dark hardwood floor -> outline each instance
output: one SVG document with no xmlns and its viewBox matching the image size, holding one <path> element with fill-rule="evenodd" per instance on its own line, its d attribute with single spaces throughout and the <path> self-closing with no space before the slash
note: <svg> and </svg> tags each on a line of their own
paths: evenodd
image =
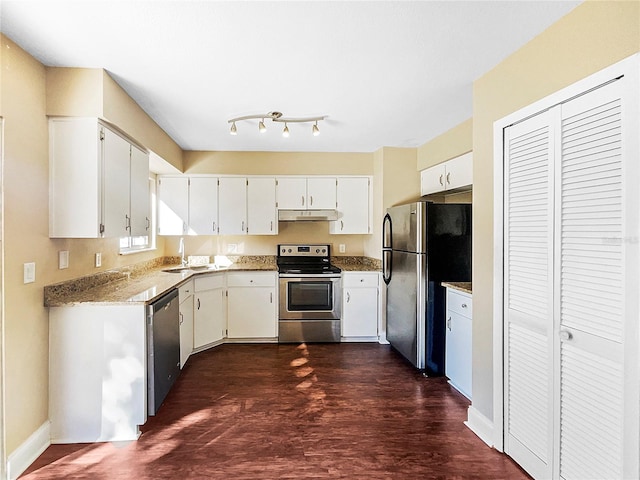
<svg viewBox="0 0 640 480">
<path fill-rule="evenodd" d="M 159 412 L 142 427 L 143 433 L 137 442 L 63 445 L 50 446 L 21 477 L 25 479 L 329 479 L 525 479 L 529 477 L 509 458 L 488 447 L 464 425 L 469 402 L 442 378 L 424 378 L 387 346 L 375 344 L 243 345 L 228 344 L 192 356 Z"/>
</svg>

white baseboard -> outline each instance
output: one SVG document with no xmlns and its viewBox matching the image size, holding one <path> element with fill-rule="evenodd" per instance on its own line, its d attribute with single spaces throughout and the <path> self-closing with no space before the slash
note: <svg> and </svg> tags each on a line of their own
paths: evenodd
<svg viewBox="0 0 640 480">
<path fill-rule="evenodd" d="M 470 429 L 482 440 L 490 447 L 493 447 L 494 430 L 492 421 L 490 420 L 471 405 L 468 409 L 468 418 L 466 422 L 463 423 Z"/>
<path fill-rule="evenodd" d="M 14 480 L 20 475 L 45 451 L 47 447 L 51 445 L 50 436 L 50 422 L 47 420 L 24 442 L 13 452 L 9 456 L 7 462 L 7 475 L 9 480 Z"/>
</svg>

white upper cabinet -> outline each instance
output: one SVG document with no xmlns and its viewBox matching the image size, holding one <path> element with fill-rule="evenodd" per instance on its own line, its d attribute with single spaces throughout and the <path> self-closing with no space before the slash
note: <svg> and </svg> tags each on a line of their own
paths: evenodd
<svg viewBox="0 0 640 480">
<path fill-rule="evenodd" d="M 189 177 L 189 210 L 188 233 L 191 235 L 213 235 L 218 233 L 218 177 Z"/>
<path fill-rule="evenodd" d="M 219 229 L 218 233 L 221 235 L 243 235 L 247 233 L 247 179 L 244 177 L 223 177 L 219 179 L 219 188 L 218 192 L 219 196 Z"/>
<path fill-rule="evenodd" d="M 276 203 L 276 185 L 275 178 L 269 177 L 257 177 L 247 179 L 247 233 L 252 235 L 259 234 L 274 235 L 278 233 L 278 227 Z"/>
<path fill-rule="evenodd" d="M 336 209 L 336 177 L 311 177 L 307 178 L 295 177 L 281 177 L 277 179 L 277 209 Z"/>
<path fill-rule="evenodd" d="M 425 195 L 435 193 L 439 193 L 471 186 L 473 182 L 473 161 L 472 152 L 465 154 L 421 171 L 421 195 Z"/>
<path fill-rule="evenodd" d="M 148 155 L 129 141 L 95 119 L 79 118 L 51 118 L 50 125 L 50 238 L 79 238 L 122 237 L 131 235 L 146 235 L 149 224 Z"/>
<path fill-rule="evenodd" d="M 330 222 L 330 234 L 366 234 L 371 233 L 370 182 L 369 177 L 339 177 L 337 180 L 337 200 L 338 220 Z"/>
<path fill-rule="evenodd" d="M 149 162 L 148 155 L 143 151 L 132 145 L 131 150 L 130 177 L 130 212 L 131 216 L 130 223 L 130 230 L 131 236 L 144 236 L 149 235 L 151 227 L 151 216 L 149 198 Z"/>
<path fill-rule="evenodd" d="M 171 176 L 167 177 L 159 177 L 157 193 L 158 197 L 158 234 L 163 235 L 183 235 L 187 233 L 187 227 L 189 219 L 189 178 L 180 176 Z"/>
</svg>

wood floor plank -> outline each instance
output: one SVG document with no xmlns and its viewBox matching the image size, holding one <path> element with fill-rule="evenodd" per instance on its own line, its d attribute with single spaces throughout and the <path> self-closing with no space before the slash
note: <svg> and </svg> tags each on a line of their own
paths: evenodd
<svg viewBox="0 0 640 480">
<path fill-rule="evenodd" d="M 21 477 L 25 479 L 202 479 L 439 479 L 525 479 L 529 477 L 509 458 L 488 447 L 464 426 L 469 402 L 442 378 L 424 378 L 387 346 L 375 344 L 274 344 L 248 345 L 228 344 L 192 356 L 158 413 L 142 427 L 142 434 L 138 442 L 64 445 L 50 446 Z"/>
</svg>

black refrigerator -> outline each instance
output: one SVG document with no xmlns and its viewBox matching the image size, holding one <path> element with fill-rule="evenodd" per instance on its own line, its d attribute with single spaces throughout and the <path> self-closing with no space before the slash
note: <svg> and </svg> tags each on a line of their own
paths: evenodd
<svg viewBox="0 0 640 480">
<path fill-rule="evenodd" d="M 471 282 L 471 204 L 438 204 L 422 201 L 389 208 L 383 222 L 383 277 L 387 287 L 386 316 L 387 321 L 386 336 L 392 347 L 416 367 L 431 376 L 444 376 L 445 348 L 445 314 L 446 292 L 441 282 Z"/>
</svg>

